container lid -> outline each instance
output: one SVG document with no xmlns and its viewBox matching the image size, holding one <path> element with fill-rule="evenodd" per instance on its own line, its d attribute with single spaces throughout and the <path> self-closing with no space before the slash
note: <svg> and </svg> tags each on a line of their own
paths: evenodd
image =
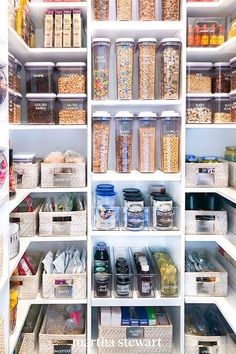
<svg viewBox="0 0 236 354">
<path fill-rule="evenodd" d="M 15 223 L 9 223 L 9 235 L 12 235 L 19 231 L 19 224 Z"/>
<path fill-rule="evenodd" d="M 162 43 L 171 42 L 176 42 L 181 43 L 181 39 L 179 38 L 163 38 L 159 43 L 159 47 Z"/>
<path fill-rule="evenodd" d="M 186 162 L 196 162 L 199 160 L 195 157 L 188 157 L 187 159 L 186 157 Z"/>
<path fill-rule="evenodd" d="M 22 97 L 22 95 L 21 94 L 10 89 L 8 89 L 8 93 L 15 96 L 23 98 Z"/>
<path fill-rule="evenodd" d="M 148 111 L 142 111 L 144 112 L 140 112 L 138 116 L 139 119 L 144 119 L 142 118 L 146 119 L 153 118 L 151 119 L 156 119 L 157 117 L 156 113 Z"/>
<path fill-rule="evenodd" d="M 126 111 L 118 111 L 115 116 L 115 118 L 132 118 L 133 120 L 134 116 L 133 113 Z"/>
<path fill-rule="evenodd" d="M 146 42 L 150 42 L 157 43 L 157 39 L 152 37 L 148 38 L 142 38 L 138 39 L 137 43 Z"/>
<path fill-rule="evenodd" d="M 87 95 L 85 94 L 57 94 L 57 98 L 60 99 L 86 99 L 87 97 Z"/>
<path fill-rule="evenodd" d="M 211 68 L 213 67 L 213 63 L 209 62 L 187 62 L 187 67 L 204 67 Z"/>
<path fill-rule="evenodd" d="M 236 148 L 236 146 L 227 146 L 224 148 L 231 150 L 235 150 Z"/>
<path fill-rule="evenodd" d="M 93 38 L 92 41 L 92 43 L 99 42 L 104 42 L 111 43 L 111 40 L 108 38 Z"/>
<path fill-rule="evenodd" d="M 26 98 L 28 99 L 32 98 L 37 99 L 37 98 L 41 99 L 39 98 L 50 99 L 54 99 L 56 98 L 56 94 L 52 93 L 28 93 L 27 95 L 26 93 Z"/>
<path fill-rule="evenodd" d="M 105 111 L 97 111 L 93 113 L 93 118 L 104 118 L 102 117 L 107 118 L 111 118 L 111 116 L 109 112 Z"/>
<path fill-rule="evenodd" d="M 236 57 L 233 57 L 230 61 L 230 63 L 231 65 L 235 63 L 236 61 Z"/>
<path fill-rule="evenodd" d="M 55 67 L 55 64 L 52 62 L 26 62 L 25 65 L 25 67 Z"/>
<path fill-rule="evenodd" d="M 188 98 L 197 98 L 205 100 L 210 100 L 213 96 L 213 94 L 211 93 L 201 94 L 203 93 L 189 93 L 185 96 Z"/>
<path fill-rule="evenodd" d="M 162 112 L 160 117 L 162 118 L 171 117 L 180 117 L 180 114 L 178 112 L 174 111 L 164 111 Z"/>
<path fill-rule="evenodd" d="M 149 270 L 149 265 L 147 264 L 142 264 L 141 267 L 141 271 L 146 272 L 150 271 Z"/>
<path fill-rule="evenodd" d="M 115 43 L 124 42 L 129 42 L 133 43 L 136 41 L 132 38 L 117 38 L 115 42 Z"/>
<path fill-rule="evenodd" d="M 153 198 L 154 200 L 165 201 L 173 201 L 172 197 L 168 196 L 170 195 L 163 194 L 159 194 L 161 195 L 154 195 Z"/>
<path fill-rule="evenodd" d="M 129 201 L 135 202 L 136 201 L 144 201 L 144 197 L 140 195 L 130 195 L 132 196 L 128 195 L 125 195 L 124 198 L 124 200 Z"/>
<path fill-rule="evenodd" d="M 109 190 L 113 191 L 114 189 L 114 185 L 110 184 L 99 184 L 98 186 L 97 184 L 96 190 L 103 190 L 107 189 L 105 190 Z"/>
<path fill-rule="evenodd" d="M 135 193 L 140 192 L 140 189 L 134 188 L 133 188 L 126 188 L 121 191 L 124 193 L 134 193 L 137 192 Z"/>
<path fill-rule="evenodd" d="M 86 67 L 87 64 L 84 62 L 58 62 L 57 64 L 56 62 L 56 67 Z"/>
<path fill-rule="evenodd" d="M 228 93 L 215 93 L 214 95 L 213 93 L 213 98 L 230 98 L 230 94 Z"/>
<path fill-rule="evenodd" d="M 230 63 L 228 62 L 218 62 L 214 64 L 214 67 L 230 67 Z"/>
<path fill-rule="evenodd" d="M 236 94 L 236 90 L 234 90 L 230 92 L 230 96 L 235 96 Z"/>
<path fill-rule="evenodd" d="M 202 159 L 205 160 L 218 160 L 218 157 L 216 156 L 203 156 Z"/>
</svg>

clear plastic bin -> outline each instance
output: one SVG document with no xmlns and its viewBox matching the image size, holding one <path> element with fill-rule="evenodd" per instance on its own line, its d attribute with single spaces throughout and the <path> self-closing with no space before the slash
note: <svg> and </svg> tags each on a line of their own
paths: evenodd
<svg viewBox="0 0 236 354">
<path fill-rule="evenodd" d="M 150 209 L 151 208 L 142 206 L 137 203 L 138 204 L 134 204 L 128 207 L 122 208 L 122 220 L 123 230 L 136 231 L 140 231 L 149 230 L 150 226 Z"/>
<path fill-rule="evenodd" d="M 131 267 L 131 263 L 129 249 L 124 247 L 113 247 L 114 272 L 114 283 L 115 297 L 122 298 L 132 298 L 133 296 L 133 276 Z"/>
<path fill-rule="evenodd" d="M 180 19 L 180 0 L 162 0 L 161 4 L 162 8 L 162 21 L 179 21 Z"/>
<path fill-rule="evenodd" d="M 95 264 L 94 256 L 95 256 L 96 249 L 94 246 L 93 267 L 93 283 L 94 297 L 100 297 L 104 298 L 105 297 L 107 298 L 112 296 L 112 275 L 111 258 L 111 254 L 109 246 L 107 249 L 109 257 L 108 261 L 106 265 L 102 262 Z"/>
<path fill-rule="evenodd" d="M 93 0 L 94 19 L 97 21 L 108 21 L 109 19 L 109 0 Z"/>
<path fill-rule="evenodd" d="M 104 231 L 109 231 L 113 230 L 113 231 L 121 229 L 120 228 L 120 207 L 118 206 L 109 206 L 103 205 L 92 209 L 94 210 L 93 211 L 93 230 Z"/>
<path fill-rule="evenodd" d="M 204 96 L 203 96 L 196 94 L 189 94 L 187 95 L 186 112 L 186 123 L 191 124 L 197 124 L 201 123 L 204 124 L 208 123 L 212 123 L 212 94 L 208 94 Z"/>
<path fill-rule="evenodd" d="M 105 111 L 98 111 L 93 114 L 92 128 L 93 132 L 93 164 L 92 168 L 93 172 L 98 173 L 106 173 L 108 168 L 109 141 L 110 137 L 110 121 L 111 117 L 109 113 Z"/>
<path fill-rule="evenodd" d="M 116 0 L 116 20 L 121 21 L 131 21 L 132 19 L 132 0 Z"/>
<path fill-rule="evenodd" d="M 73 95 L 59 94 L 57 95 L 58 103 L 58 123 L 62 125 L 66 124 L 71 125 L 77 125 L 86 124 L 87 109 L 86 108 L 87 95 L 85 94 Z"/>
<path fill-rule="evenodd" d="M 54 85 L 53 76 L 55 64 L 51 62 L 26 62 L 25 64 L 26 76 L 26 87 L 27 93 L 54 93 Z"/>
<path fill-rule="evenodd" d="M 14 90 L 12 91 L 19 92 L 20 90 L 20 85 L 21 73 L 21 69 L 22 65 L 21 64 L 13 55 L 9 53 L 8 56 L 8 79 L 9 89 Z"/>
<path fill-rule="evenodd" d="M 236 90 L 232 91 L 231 91 L 230 95 L 231 103 L 231 122 L 236 123 Z"/>
<path fill-rule="evenodd" d="M 152 112 L 140 112 L 139 115 L 138 141 L 139 156 L 138 163 L 138 171 L 146 173 L 151 173 L 155 172 L 155 162 L 156 158 L 155 154 L 156 150 L 156 123 L 157 115 Z"/>
<path fill-rule="evenodd" d="M 159 62 L 161 66 L 160 71 L 161 71 L 160 90 L 160 99 L 179 99 L 180 95 L 180 70 L 181 48 L 181 42 L 179 38 L 164 38 L 160 43 L 158 47 L 158 52 Z"/>
<path fill-rule="evenodd" d="M 155 0 L 139 0 L 139 21 L 154 21 L 155 19 Z"/>
<path fill-rule="evenodd" d="M 231 70 L 231 89 L 232 91 L 236 90 L 236 57 L 235 57 L 230 60 Z"/>
<path fill-rule="evenodd" d="M 21 107 L 22 95 L 9 90 L 9 123 L 12 124 L 20 124 L 21 122 Z"/>
<path fill-rule="evenodd" d="M 231 70 L 230 63 L 226 62 L 219 62 L 214 64 L 212 75 L 212 93 L 230 93 L 231 89 Z"/>
<path fill-rule="evenodd" d="M 214 97 L 212 102 L 213 114 L 213 123 L 230 123 L 231 121 L 231 107 L 230 94 L 225 93 L 225 94 L 220 93 L 218 94 L 214 94 Z"/>
<path fill-rule="evenodd" d="M 120 38 L 116 40 L 116 58 L 117 90 L 117 99 L 133 99 L 133 82 L 134 60 L 134 39 L 130 38 Z"/>
<path fill-rule="evenodd" d="M 59 94 L 86 94 L 86 63 L 82 62 L 60 62 L 56 64 L 57 72 L 57 89 Z"/>
<path fill-rule="evenodd" d="M 213 68 L 213 64 L 208 62 L 188 62 L 187 65 L 187 93 L 211 93 L 212 88 L 211 73 L 211 69 Z"/>
<path fill-rule="evenodd" d="M 93 73 L 92 71 L 93 85 L 93 100 L 104 100 L 108 99 L 109 87 L 109 71 L 110 51 L 111 41 L 107 38 L 94 38 L 92 41 L 92 67 Z"/>
<path fill-rule="evenodd" d="M 28 124 L 54 124 L 56 123 L 56 119 L 55 104 L 56 95 L 51 93 L 51 94 L 26 94 L 27 104 L 28 120 Z"/>
<path fill-rule="evenodd" d="M 148 99 L 153 100 L 155 97 L 155 90 L 156 68 L 156 50 L 157 42 L 155 38 L 140 38 L 138 41 L 138 79 L 139 77 L 138 84 L 138 93 L 139 99 L 144 100 Z"/>
</svg>

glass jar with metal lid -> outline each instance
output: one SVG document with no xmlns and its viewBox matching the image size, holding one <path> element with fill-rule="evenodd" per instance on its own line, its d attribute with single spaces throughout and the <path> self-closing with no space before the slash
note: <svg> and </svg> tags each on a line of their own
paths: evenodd
<svg viewBox="0 0 236 354">
<path fill-rule="evenodd" d="M 230 63 L 228 62 L 218 62 L 214 64 L 214 65 L 212 73 L 212 92 L 215 93 L 230 93 L 231 87 L 231 70 Z"/>
<path fill-rule="evenodd" d="M 229 146 L 225 148 L 225 154 L 224 156 L 226 160 L 236 162 L 236 146 Z"/>
<path fill-rule="evenodd" d="M 231 121 L 231 107 L 230 94 L 225 93 L 216 93 L 218 94 L 214 94 L 212 103 L 213 117 L 213 123 L 230 123 Z"/>
<path fill-rule="evenodd" d="M 187 65 L 187 93 L 211 93 L 211 70 L 213 66 L 213 63 L 209 62 L 188 62 Z"/>
</svg>

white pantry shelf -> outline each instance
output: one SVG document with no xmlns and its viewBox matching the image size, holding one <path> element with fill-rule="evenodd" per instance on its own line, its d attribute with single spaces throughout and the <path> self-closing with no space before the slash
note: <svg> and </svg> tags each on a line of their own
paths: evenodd
<svg viewBox="0 0 236 354">
<path fill-rule="evenodd" d="M 180 181 L 181 179 L 181 175 L 180 173 L 172 174 L 164 173 L 160 171 L 159 170 L 154 173 L 141 173 L 139 172 L 140 171 L 134 170 L 130 173 L 117 173 L 116 171 L 110 170 L 106 173 L 92 173 L 92 181 L 128 181 L 126 180 L 133 181 L 165 181 Z"/>
<path fill-rule="evenodd" d="M 30 243 L 33 242 L 53 242 L 57 241 L 64 242 L 72 242 L 85 241 L 87 240 L 87 236 L 86 235 L 82 236 L 53 236 L 47 237 L 35 235 L 36 236 L 28 237 L 21 237 L 21 239 L 26 240 L 26 239 L 28 240 L 29 238 Z"/>
<path fill-rule="evenodd" d="M 30 302 L 19 301 L 17 307 L 17 313 L 16 326 L 14 331 L 10 336 L 10 349 L 9 353 L 12 354 L 14 350 L 16 345 L 22 329 L 30 307 Z"/>
<path fill-rule="evenodd" d="M 35 299 L 27 300 L 20 300 L 20 302 L 26 302 L 30 304 L 30 305 L 35 304 L 73 304 L 87 304 L 87 299 L 76 299 L 66 298 L 68 299 L 63 298 L 47 299 L 42 297 L 41 293 L 39 293 L 37 297 Z"/>
<path fill-rule="evenodd" d="M 139 238 L 139 237 L 143 238 L 145 236 L 144 235 L 152 238 L 157 237 L 164 237 L 162 236 L 169 237 L 177 237 L 181 236 L 181 231 L 176 229 L 177 230 L 171 231 L 161 231 L 157 230 L 153 231 L 148 230 L 138 231 L 116 230 L 118 231 L 97 231 L 95 230 L 91 231 L 91 236 L 94 237 L 112 238 L 116 237 L 120 238 L 123 237 L 127 238 L 128 237 Z"/>
<path fill-rule="evenodd" d="M 231 123 L 227 124 L 186 124 L 186 128 L 189 129 L 236 129 L 236 123 Z"/>
<path fill-rule="evenodd" d="M 62 193 L 69 192 L 74 193 L 83 192 L 87 192 L 87 187 L 77 188 L 65 187 L 61 188 L 57 187 L 59 188 L 54 187 L 50 188 L 43 188 L 39 186 L 34 189 L 30 189 L 30 193 Z"/>
<path fill-rule="evenodd" d="M 155 110 L 155 108 L 158 109 L 161 107 L 176 106 L 180 106 L 182 102 L 180 101 L 182 100 L 92 100 L 91 103 L 92 107 L 98 107 L 98 108 L 102 107 L 106 107 L 110 108 L 115 107 L 117 110 L 120 106 L 122 108 L 127 107 L 136 109 L 138 111 L 143 108 L 147 108 L 150 107 Z"/>
<path fill-rule="evenodd" d="M 20 130 L 36 130 L 34 131 L 43 130 L 64 130 L 68 129 L 75 130 L 85 130 L 87 129 L 87 125 L 12 125 L 14 124 L 8 126 L 11 131 Z"/>
<path fill-rule="evenodd" d="M 187 10 L 188 16 L 209 16 L 207 17 L 214 16 L 227 16 L 231 15 L 235 10 L 236 12 L 236 4 L 235 0 L 218 0 L 220 1 L 208 2 L 187 2 Z"/>
</svg>

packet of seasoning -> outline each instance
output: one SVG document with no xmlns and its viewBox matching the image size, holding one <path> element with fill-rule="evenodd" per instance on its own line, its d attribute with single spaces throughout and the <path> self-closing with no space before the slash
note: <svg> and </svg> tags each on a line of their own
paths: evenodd
<svg viewBox="0 0 236 354">
<path fill-rule="evenodd" d="M 66 270 L 65 269 L 65 274 L 75 274 L 77 271 L 77 261 L 75 253 L 74 254 L 74 255 L 70 261 Z"/>
<path fill-rule="evenodd" d="M 50 251 L 49 251 L 44 258 L 42 262 L 44 265 L 44 269 L 47 274 L 53 274 L 54 267 L 53 262 L 53 253 Z"/>
<path fill-rule="evenodd" d="M 28 254 L 24 254 L 19 263 L 18 266 L 19 275 L 23 276 L 30 275 L 35 275 L 35 271 L 30 259 L 27 255 Z"/>
<path fill-rule="evenodd" d="M 65 270 L 65 252 L 62 252 L 58 257 L 57 256 L 53 262 L 54 268 L 53 274 L 64 274 Z"/>
</svg>

